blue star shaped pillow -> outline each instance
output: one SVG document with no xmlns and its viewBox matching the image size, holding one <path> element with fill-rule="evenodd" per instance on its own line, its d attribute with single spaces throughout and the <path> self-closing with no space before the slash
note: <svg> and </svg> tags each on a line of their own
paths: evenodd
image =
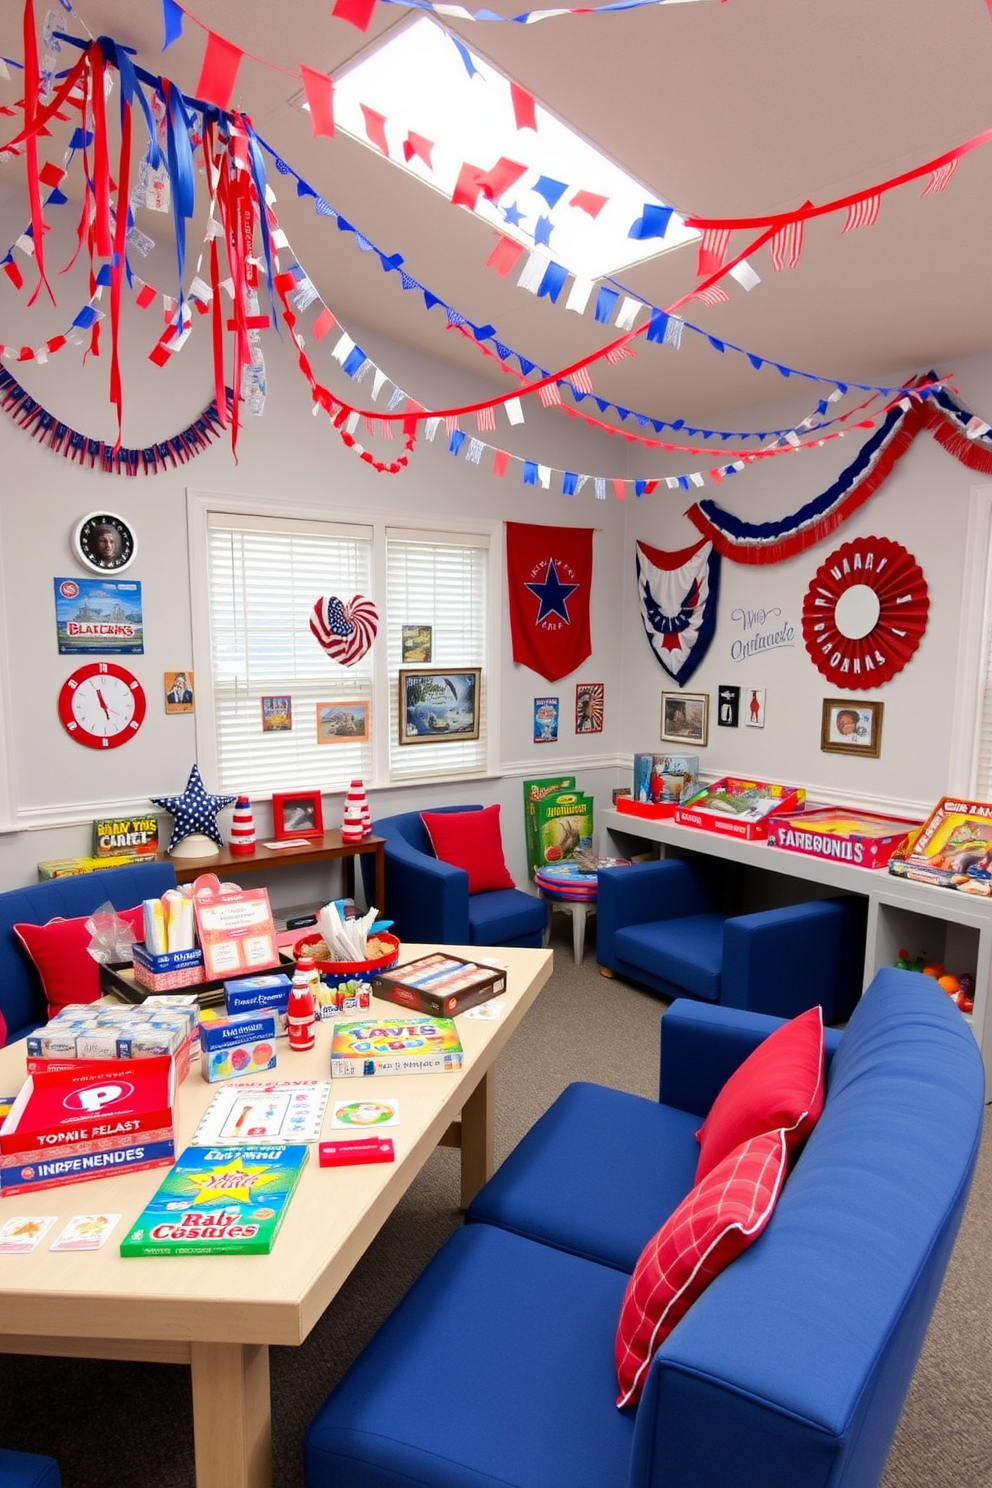
<svg viewBox="0 0 992 1488">
<path fill-rule="evenodd" d="M 202 833 L 223 848 L 224 843 L 216 822 L 217 813 L 236 801 L 235 795 L 222 796 L 209 793 L 205 788 L 196 763 L 193 763 L 185 790 L 182 795 L 151 798 L 152 803 L 162 806 L 173 816 L 174 822 L 168 849 L 170 854 L 180 842 L 193 834 Z"/>
</svg>

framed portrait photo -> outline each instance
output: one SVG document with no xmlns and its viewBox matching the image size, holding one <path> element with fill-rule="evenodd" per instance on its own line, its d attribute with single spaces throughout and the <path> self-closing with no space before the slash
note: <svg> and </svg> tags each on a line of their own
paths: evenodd
<svg viewBox="0 0 992 1488">
<path fill-rule="evenodd" d="M 319 789 L 288 793 L 273 793 L 272 800 L 274 835 L 277 840 L 299 837 L 318 837 L 323 835 L 322 797 Z"/>
<path fill-rule="evenodd" d="M 440 668 L 400 670 L 398 676 L 399 698 L 399 744 L 418 745 L 479 739 L 480 732 L 481 667 L 450 670 Z"/>
<path fill-rule="evenodd" d="M 119 572 L 128 567 L 135 557 L 137 544 L 132 529 L 122 517 L 110 512 L 93 512 L 82 518 L 75 527 L 72 538 L 72 544 L 75 555 L 86 568 L 98 573 Z"/>
<path fill-rule="evenodd" d="M 677 692 L 662 692 L 661 741 L 704 746 L 708 743 L 708 694 Z"/>
<path fill-rule="evenodd" d="M 820 751 L 876 758 L 880 756 L 880 750 L 884 704 L 880 702 L 853 701 L 846 699 L 824 699 L 822 707 Z"/>
<path fill-rule="evenodd" d="M 322 745 L 340 743 L 367 741 L 370 737 L 370 704 L 368 700 L 328 702 L 316 704 L 317 742 Z"/>
</svg>

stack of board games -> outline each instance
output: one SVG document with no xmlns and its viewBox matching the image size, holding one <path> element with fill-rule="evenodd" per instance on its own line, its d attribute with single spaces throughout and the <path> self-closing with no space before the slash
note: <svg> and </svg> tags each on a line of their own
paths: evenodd
<svg viewBox="0 0 992 1488">
<path fill-rule="evenodd" d="M 188 1074 L 193 1041 L 198 1027 L 196 1009 L 187 1005 L 138 1007 L 120 1007 L 95 1003 L 82 1005 L 71 1004 L 60 1010 L 48 1023 L 26 1038 L 27 1072 L 45 1067 L 45 1061 L 100 1060 L 131 1060 L 168 1055 L 175 1057 L 177 1084 Z"/>
<path fill-rule="evenodd" d="M 271 1250 L 310 1151 L 305 1144 L 258 1144 L 253 1145 L 190 1147 L 185 1150 L 121 1243 L 122 1257 L 151 1256 L 266 1254 Z"/>
<path fill-rule="evenodd" d="M 172 1163 L 175 1156 L 175 1066 L 171 1055 L 126 1061 L 49 1061 L 29 1076 L 0 1128 L 0 1196 L 19 1194 L 126 1171 L 135 1171 Z"/>
<path fill-rule="evenodd" d="M 984 897 L 992 896 L 992 804 L 943 797 L 914 836 L 889 858 L 889 871 L 895 875 Z"/>
<path fill-rule="evenodd" d="M 869 869 L 880 869 L 887 865 L 893 852 L 905 842 L 909 833 L 917 830 L 920 822 L 885 816 L 852 808 L 823 806 L 807 809 L 799 813 L 775 813 L 769 821 L 768 842 L 770 846 L 808 855 L 844 862 Z"/>
<path fill-rule="evenodd" d="M 449 1018 L 462 1011 L 482 1003 L 503 992 L 506 987 L 506 975 L 504 971 L 439 952 L 421 958 L 376 976 L 372 985 L 373 995 L 419 1012 Z"/>
<path fill-rule="evenodd" d="M 621 813 L 656 818 L 672 816 L 680 802 L 687 800 L 697 789 L 699 770 L 699 755 L 637 753 L 634 757 L 634 774 L 632 796 L 617 798 L 616 807 Z"/>
<path fill-rule="evenodd" d="M 770 817 L 776 813 L 801 811 L 805 804 L 805 790 L 798 787 L 726 776 L 705 788 L 675 809 L 675 823 L 748 840 L 764 840 L 768 834 Z"/>
<path fill-rule="evenodd" d="M 361 1021 L 339 1022 L 334 1025 L 331 1055 L 331 1077 L 394 1075 L 440 1071 L 457 1072 L 463 1064 L 463 1050 L 456 1026 L 449 1017 L 369 1018 Z"/>
</svg>

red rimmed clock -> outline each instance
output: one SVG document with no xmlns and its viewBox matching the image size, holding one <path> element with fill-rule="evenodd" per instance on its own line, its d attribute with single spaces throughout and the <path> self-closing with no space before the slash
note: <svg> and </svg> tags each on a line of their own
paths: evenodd
<svg viewBox="0 0 992 1488">
<path fill-rule="evenodd" d="M 871 536 L 856 539 L 841 546 L 817 569 L 803 604 L 802 625 L 806 647 L 815 665 L 836 687 L 853 691 L 870 689 L 888 681 L 906 666 L 918 647 L 927 626 L 929 603 L 927 584 L 919 564 L 903 546 L 887 538 Z"/>
<path fill-rule="evenodd" d="M 72 738 L 82 745 L 97 749 L 116 748 L 134 737 L 144 720 L 146 709 L 145 693 L 138 679 L 124 667 L 112 662 L 99 661 L 87 664 L 79 668 L 67 678 L 60 691 L 58 705 L 60 719 Z"/>
</svg>

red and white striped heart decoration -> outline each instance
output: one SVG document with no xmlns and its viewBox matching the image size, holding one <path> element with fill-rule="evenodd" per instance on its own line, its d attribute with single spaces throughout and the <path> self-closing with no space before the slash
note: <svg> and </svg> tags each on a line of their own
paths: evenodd
<svg viewBox="0 0 992 1488">
<path fill-rule="evenodd" d="M 378 624 L 378 614 L 372 600 L 355 595 L 347 606 L 339 598 L 322 596 L 314 605 L 310 621 L 310 629 L 321 646 L 332 659 L 346 666 L 352 666 L 367 652 L 376 636 Z"/>
</svg>

